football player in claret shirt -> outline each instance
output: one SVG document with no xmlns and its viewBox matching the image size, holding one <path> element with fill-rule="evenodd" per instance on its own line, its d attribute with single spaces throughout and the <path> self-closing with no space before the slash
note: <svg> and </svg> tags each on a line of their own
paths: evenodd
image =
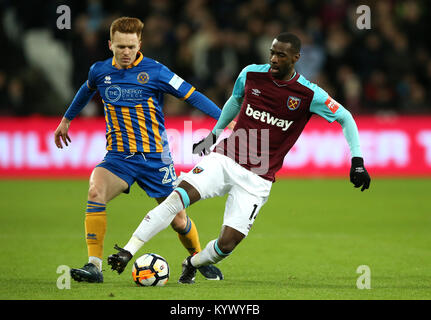
<svg viewBox="0 0 431 320">
<path fill-rule="evenodd" d="M 158 232 L 169 225 L 169 221 L 180 211 L 199 200 L 228 194 L 225 209 L 223 225 L 219 237 L 209 242 L 203 251 L 184 260 L 180 283 L 193 283 L 197 268 L 216 263 L 227 257 L 248 234 L 260 210 L 267 200 L 277 171 L 282 167 L 284 158 L 297 140 L 313 113 L 325 118 L 329 122 L 337 121 L 341 126 L 352 156 L 351 162 L 350 179 L 356 188 L 362 187 L 361 192 L 370 187 L 370 177 L 364 166 L 360 147 L 358 130 L 351 113 L 328 95 L 325 91 L 296 72 L 294 67 L 300 56 L 300 39 L 292 33 L 282 33 L 275 38 L 270 49 L 270 63 L 262 65 L 250 65 L 244 68 L 236 80 L 232 95 L 225 104 L 218 122 L 208 137 L 193 145 L 193 153 L 207 155 L 188 173 L 178 179 L 180 183 L 166 200 L 147 214 L 124 248 L 125 251 L 111 255 L 110 259 L 116 262 L 115 268 L 121 271 L 128 262 L 125 252 L 130 256 L 134 254 Z M 214 151 L 210 152 L 210 147 L 216 143 L 217 137 L 232 119 L 238 116 L 234 132 L 215 147 Z"/>
<path fill-rule="evenodd" d="M 98 89 L 103 101 L 106 125 L 107 153 L 103 161 L 97 165 L 90 176 L 87 207 L 85 217 L 85 233 L 88 252 L 88 262 L 81 268 L 71 269 L 71 277 L 77 281 L 96 282 L 103 282 L 102 266 L 103 246 L 107 223 L 106 214 L 106 204 L 121 193 L 129 193 L 130 188 L 135 181 L 151 197 L 161 203 L 172 191 L 176 175 L 171 157 L 164 123 L 163 104 L 163 95 L 167 93 L 187 102 L 215 119 L 219 118 L 221 111 L 219 107 L 189 84 L 162 64 L 140 53 L 143 24 L 138 18 L 122 17 L 113 22 L 110 29 L 109 49 L 113 52 L 113 57 L 93 64 L 89 70 L 88 79 L 81 87 L 69 107 L 55 132 L 55 143 L 58 148 L 63 148 L 63 143 L 67 146 L 71 140 L 68 134 L 70 123 L 85 106 Z M 198 233 L 194 222 L 186 215 L 185 210 L 181 210 L 169 222 L 178 235 L 184 247 L 193 255 L 201 250 Z M 220 280 L 224 277 L 218 268 L 213 266 L 200 268 L 200 272 L 208 279 Z"/>
</svg>

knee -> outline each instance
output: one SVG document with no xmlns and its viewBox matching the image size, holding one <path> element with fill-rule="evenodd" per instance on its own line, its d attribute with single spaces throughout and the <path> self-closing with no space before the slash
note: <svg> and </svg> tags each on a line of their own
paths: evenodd
<svg viewBox="0 0 431 320">
<path fill-rule="evenodd" d="M 88 200 L 91 201 L 103 203 L 107 203 L 106 202 L 100 189 L 96 185 L 92 184 L 91 184 L 88 191 Z"/>
</svg>

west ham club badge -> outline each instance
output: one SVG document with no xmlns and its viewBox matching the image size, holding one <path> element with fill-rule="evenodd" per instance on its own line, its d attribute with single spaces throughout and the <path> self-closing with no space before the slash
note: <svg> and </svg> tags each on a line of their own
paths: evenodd
<svg viewBox="0 0 431 320">
<path fill-rule="evenodd" d="M 291 110 L 295 110 L 299 108 L 301 101 L 301 99 L 293 96 L 289 96 L 288 100 L 287 101 L 287 107 Z"/>
</svg>

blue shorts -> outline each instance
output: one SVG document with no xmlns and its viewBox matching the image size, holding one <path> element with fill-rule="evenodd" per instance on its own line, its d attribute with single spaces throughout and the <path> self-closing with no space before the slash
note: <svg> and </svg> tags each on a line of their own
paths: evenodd
<svg viewBox="0 0 431 320">
<path fill-rule="evenodd" d="M 167 197 L 173 190 L 173 182 L 177 179 L 172 159 L 164 156 L 163 161 L 161 155 L 157 153 L 151 154 L 138 153 L 130 154 L 112 151 L 108 151 L 103 161 L 95 167 L 103 167 L 116 175 L 125 181 L 129 187 L 123 193 L 129 193 L 131 187 L 135 181 L 149 196 L 154 198 Z"/>
</svg>

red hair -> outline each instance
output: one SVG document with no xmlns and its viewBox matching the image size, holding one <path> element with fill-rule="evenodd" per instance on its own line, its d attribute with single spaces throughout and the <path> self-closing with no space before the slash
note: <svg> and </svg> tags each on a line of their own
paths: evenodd
<svg viewBox="0 0 431 320">
<path fill-rule="evenodd" d="M 142 32 L 144 25 L 144 24 L 140 19 L 131 17 L 120 17 L 113 21 L 110 28 L 110 36 L 111 42 L 116 31 L 123 33 L 136 33 L 140 41 L 142 37 Z"/>
</svg>

